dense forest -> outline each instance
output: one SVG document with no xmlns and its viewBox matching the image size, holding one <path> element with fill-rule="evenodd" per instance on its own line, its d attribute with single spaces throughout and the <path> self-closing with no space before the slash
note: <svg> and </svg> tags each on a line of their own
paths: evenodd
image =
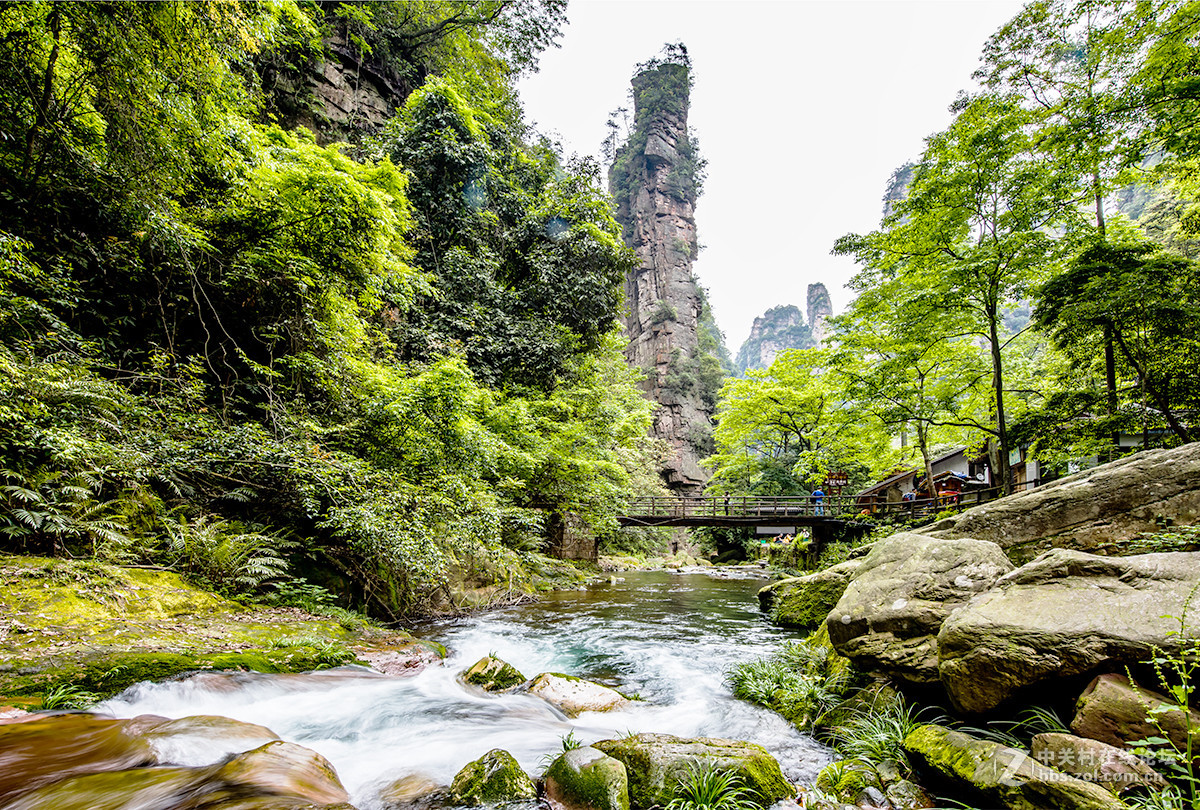
<svg viewBox="0 0 1200 810">
<path fill-rule="evenodd" d="M 1200 271 L 1197 167 L 1200 156 L 1200 7 L 1196 3 L 1035 0 L 987 41 L 976 76 L 979 90 L 954 99 L 950 127 L 927 138 L 925 152 L 893 175 L 884 200 L 884 217 L 877 231 L 843 236 L 833 249 L 858 261 L 852 306 L 835 321 L 822 348 L 783 353 L 770 368 L 726 383 L 720 398 L 712 490 L 805 495 L 832 470 L 842 470 L 860 487 L 899 465 L 931 471 L 930 460 L 937 452 L 963 444 L 989 459 L 1000 489 L 1011 490 L 1010 459 L 1037 458 L 1048 475 L 1062 474 L 1084 458 L 1108 459 L 1144 446 L 1171 446 L 1200 439 Z"/>
<path fill-rule="evenodd" d="M 565 0 L 470 0 L 361 3 L 11 3 L 0 6 L 0 478 L 0 551 L 172 567 L 217 590 L 312 606 L 339 596 L 383 616 L 464 606 L 544 587 L 554 568 L 541 553 L 569 525 L 611 541 L 620 507 L 635 493 L 660 492 L 661 444 L 649 439 L 652 411 L 622 353 L 622 285 L 638 258 L 625 244 L 597 162 L 565 156 L 524 122 L 514 83 L 562 33 Z M 782 353 L 771 367 L 724 383 L 712 437 L 702 436 L 714 493 L 805 494 L 835 469 L 859 486 L 903 463 L 928 469 L 937 451 L 963 444 L 989 456 L 1001 488 L 1012 487 L 1008 463 L 1023 453 L 1060 472 L 1075 460 L 1200 439 L 1200 212 L 1195 203 L 1200 145 L 1200 7 L 1191 2 L 1034 1 L 986 43 L 977 90 L 953 101 L 954 122 L 893 177 L 879 229 L 843 237 L 833 249 L 859 261 L 852 307 L 830 323 L 823 347 Z M 369 81 L 387 90 L 382 104 L 324 117 L 312 87 L 328 66 L 339 66 L 357 95 Z M 723 373 L 707 303 L 707 396 Z M 703 162 L 686 149 L 681 194 L 694 201 Z M 637 142 L 610 146 L 610 159 L 635 154 Z"/>
<path fill-rule="evenodd" d="M 631 261 L 593 162 L 566 159 L 523 122 L 513 82 L 561 32 L 563 0 L 432 1 L 401 3 L 17 3 L 0 6 L 0 387 L 0 550 L 172 567 L 217 590 L 312 607 L 337 593 L 381 616 L 458 606 L 479 587 L 487 600 L 535 589 L 553 574 L 540 552 L 566 518 L 603 536 L 632 487 L 655 485 L 647 434 L 650 411 L 622 357 L 618 325 L 621 281 Z M 387 85 L 396 110 L 378 127 L 361 117 L 321 121 L 308 77 L 339 63 Z"/>
</svg>

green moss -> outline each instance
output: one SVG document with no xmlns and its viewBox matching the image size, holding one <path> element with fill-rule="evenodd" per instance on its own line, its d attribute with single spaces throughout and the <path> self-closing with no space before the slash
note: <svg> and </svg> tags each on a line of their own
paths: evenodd
<svg viewBox="0 0 1200 810">
<path fill-rule="evenodd" d="M 485 656 L 462 673 L 462 680 L 466 683 L 490 692 L 503 691 L 519 685 L 526 680 L 524 676 L 510 664 L 492 656 Z"/>
<path fill-rule="evenodd" d="M 780 625 L 805 629 L 814 629 L 823 626 L 826 618 L 836 605 L 847 587 L 847 581 L 841 578 L 823 577 L 806 578 L 797 579 L 790 587 L 781 589 L 776 594 L 770 617 L 773 622 Z"/>
<path fill-rule="evenodd" d="M 865 761 L 845 759 L 829 764 L 819 774 L 814 785 L 820 790 L 834 796 L 841 801 L 851 804 L 858 804 L 859 796 L 869 788 L 883 789 L 880 778 L 871 765 Z"/>
<path fill-rule="evenodd" d="M 628 784 L 628 795 L 631 807 L 638 808 L 647 808 L 660 803 L 660 792 L 652 782 L 653 762 L 649 749 L 639 745 L 636 736 L 622 739 L 601 741 L 593 746 L 607 755 L 621 762 L 626 769 Z"/>
<path fill-rule="evenodd" d="M 536 789 L 532 781 L 509 752 L 499 749 L 494 749 L 466 766 L 455 776 L 451 786 L 451 794 L 455 802 L 469 805 L 494 804 L 536 798 Z"/>
<path fill-rule="evenodd" d="M 552 763 L 545 776 L 548 786 L 552 781 L 568 801 L 568 805 L 577 807 L 581 805 L 598 810 L 629 810 L 630 802 L 627 770 L 621 762 L 593 748 L 586 747 L 564 753 Z"/>
</svg>

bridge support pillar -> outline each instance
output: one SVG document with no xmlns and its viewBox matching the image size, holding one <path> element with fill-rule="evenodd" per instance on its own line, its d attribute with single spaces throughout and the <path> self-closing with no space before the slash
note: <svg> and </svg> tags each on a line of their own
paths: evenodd
<svg viewBox="0 0 1200 810">
<path fill-rule="evenodd" d="M 551 511 L 548 516 L 546 530 L 548 543 L 546 552 L 553 557 L 566 560 L 585 560 L 593 562 L 598 561 L 598 540 L 574 514 Z"/>
</svg>

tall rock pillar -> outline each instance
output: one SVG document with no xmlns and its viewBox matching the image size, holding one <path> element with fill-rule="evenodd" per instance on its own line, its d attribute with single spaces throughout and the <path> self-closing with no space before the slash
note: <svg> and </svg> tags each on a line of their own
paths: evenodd
<svg viewBox="0 0 1200 810">
<path fill-rule="evenodd" d="M 640 256 L 640 264 L 626 277 L 626 328 L 629 341 L 626 352 L 629 362 L 645 371 L 644 393 L 659 404 L 652 434 L 669 442 L 675 450 L 662 473 L 669 487 L 683 494 L 697 494 L 709 477 L 698 463 L 711 439 L 712 392 L 705 393 L 706 350 L 701 346 L 700 330 L 705 301 L 691 270 L 697 247 L 694 211 L 702 165 L 694 151 L 687 127 L 690 77 L 686 54 L 646 63 L 633 79 L 634 123 L 628 142 L 616 152 L 609 178 L 625 240 Z"/>
</svg>

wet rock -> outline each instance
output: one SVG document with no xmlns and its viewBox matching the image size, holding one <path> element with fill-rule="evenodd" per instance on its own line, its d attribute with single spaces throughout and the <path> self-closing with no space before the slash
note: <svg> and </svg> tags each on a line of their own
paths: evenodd
<svg viewBox="0 0 1200 810">
<path fill-rule="evenodd" d="M 877 542 L 825 621 L 834 648 L 864 670 L 883 672 L 899 679 L 919 684 L 936 682 L 938 675 L 937 635 L 946 617 L 974 596 L 989 588 L 999 577 L 1014 569 L 997 544 L 969 539 L 942 540 L 909 533 L 898 533 Z"/>
<path fill-rule="evenodd" d="M 1026 561 L 1055 546 L 1101 553 L 1141 534 L 1158 532 L 1164 517 L 1180 525 L 1192 524 L 1200 515 L 1200 443 L 1192 443 L 1171 449 L 1144 451 L 1008 497 L 963 511 L 958 515 L 922 529 L 917 533 L 946 538 L 970 537 L 997 543 L 1016 560 Z"/>
<path fill-rule="evenodd" d="M 135 727 L 127 726 L 126 733 L 139 733 L 152 747 L 160 764 L 189 765 L 204 765 L 219 761 L 228 755 L 241 753 L 280 739 L 274 732 L 263 726 L 243 722 L 220 716 L 192 716 L 173 720 L 159 718 L 158 722 L 147 725 L 146 730 L 139 732 Z"/>
<path fill-rule="evenodd" d="M 3 805 L 6 810 L 187 810 L 196 806 L 199 798 L 209 793 L 204 787 L 209 769 L 150 767 L 77 776 L 45 785 L 34 791 L 20 796 L 13 803 Z"/>
<path fill-rule="evenodd" d="M 1044 766 L 1022 751 L 929 723 L 918 727 L 905 738 L 904 747 L 923 781 L 947 784 L 953 789 L 981 796 L 985 800 L 1013 810 L 1060 810 L 1067 807 L 1076 810 L 1123 810 L 1125 805 L 1104 788 Z"/>
<path fill-rule="evenodd" d="M 776 801 L 793 796 L 796 790 L 784 777 L 777 761 L 762 747 L 753 743 L 715 738 L 681 738 L 670 735 L 645 733 L 614 740 L 596 742 L 592 746 L 625 764 L 629 780 L 630 806 L 636 810 L 644 810 L 654 805 L 666 805 L 672 800 L 678 780 L 688 777 L 690 769 L 700 765 L 736 772 L 759 806 L 767 807 Z"/>
<path fill-rule="evenodd" d="M 380 791 L 379 798 L 389 810 L 429 810 L 429 808 L 439 807 L 450 803 L 450 788 L 445 786 L 422 774 L 413 773 L 395 780 Z"/>
<path fill-rule="evenodd" d="M 924 810 L 935 806 L 935 802 L 925 790 L 913 782 L 908 780 L 901 779 L 888 784 L 886 790 L 886 797 L 889 803 L 897 810 Z"/>
<path fill-rule="evenodd" d="M 490 656 L 485 656 L 460 674 L 460 679 L 465 683 L 482 689 L 489 692 L 497 692 L 509 690 L 525 682 L 526 678 L 514 667 L 501 659 Z"/>
<path fill-rule="evenodd" d="M 1157 726 L 1148 721 L 1149 712 L 1162 706 L 1174 706 L 1174 702 L 1158 692 L 1132 684 L 1125 675 L 1107 674 L 1094 678 L 1078 700 L 1071 728 L 1077 735 L 1120 747 L 1130 742 L 1155 736 L 1166 737 L 1177 750 L 1186 750 L 1188 730 L 1200 728 L 1200 713 L 1191 710 L 1186 716 L 1178 709 L 1156 713 Z"/>
<path fill-rule="evenodd" d="M 780 625 L 805 629 L 813 629 L 822 625 L 830 612 L 837 604 L 850 582 L 863 563 L 859 560 L 844 562 L 813 574 L 782 580 L 767 586 L 759 591 L 758 596 L 762 609 L 770 611 L 772 622 Z"/>
<path fill-rule="evenodd" d="M 103 718 L 89 714 L 67 714 L 39 717 L 28 722 L 0 725 L 0 807 L 6 800 L 50 782 L 82 774 L 121 770 L 155 764 L 156 757 L 146 740 L 125 734 L 126 721 Z"/>
<path fill-rule="evenodd" d="M 552 808 L 557 810 L 629 810 L 628 778 L 625 765 L 621 762 L 592 747 L 582 747 L 567 751 L 553 762 L 545 775 L 545 791 Z"/>
<path fill-rule="evenodd" d="M 947 618 L 938 636 L 939 674 L 953 703 L 962 711 L 981 712 L 994 708 L 1018 690 L 1048 680 L 1135 665 L 1152 657 L 1157 649 L 1174 656 L 1179 651 L 1178 620 L 1169 617 L 1184 615 L 1186 602 L 1200 577 L 1200 552 L 1158 553 L 1115 558 L 1056 548 L 996 581 L 990 590 Z"/>
<path fill-rule="evenodd" d="M 251 788 L 260 793 L 300 798 L 316 804 L 332 804 L 348 802 L 349 797 L 332 765 L 322 755 L 294 743 L 275 741 L 238 756 L 218 768 L 216 776 L 227 783 Z"/>
<path fill-rule="evenodd" d="M 1101 785 L 1118 794 L 1135 787 L 1166 788 L 1166 781 L 1142 760 L 1128 751 L 1102 742 L 1063 733 L 1043 733 L 1033 736 L 1031 750 L 1032 757 L 1042 764 Z"/>
<path fill-rule="evenodd" d="M 881 802 L 872 800 L 868 793 L 872 791 L 878 794 L 879 800 L 883 799 L 883 784 L 879 775 L 870 763 L 860 760 L 842 759 L 829 764 L 818 774 L 815 784 L 818 789 L 844 803 L 853 804 L 869 803 L 878 806 Z"/>
<path fill-rule="evenodd" d="M 522 769 L 510 753 L 501 749 L 494 749 L 466 766 L 455 776 L 451 786 L 451 796 L 456 803 L 475 806 L 536 798 L 536 789 L 532 780 Z"/>
<path fill-rule="evenodd" d="M 630 701 L 616 690 L 579 678 L 559 673 L 541 673 L 521 688 L 553 705 L 569 717 L 575 717 L 587 711 L 605 712 L 620 708 Z"/>
</svg>

